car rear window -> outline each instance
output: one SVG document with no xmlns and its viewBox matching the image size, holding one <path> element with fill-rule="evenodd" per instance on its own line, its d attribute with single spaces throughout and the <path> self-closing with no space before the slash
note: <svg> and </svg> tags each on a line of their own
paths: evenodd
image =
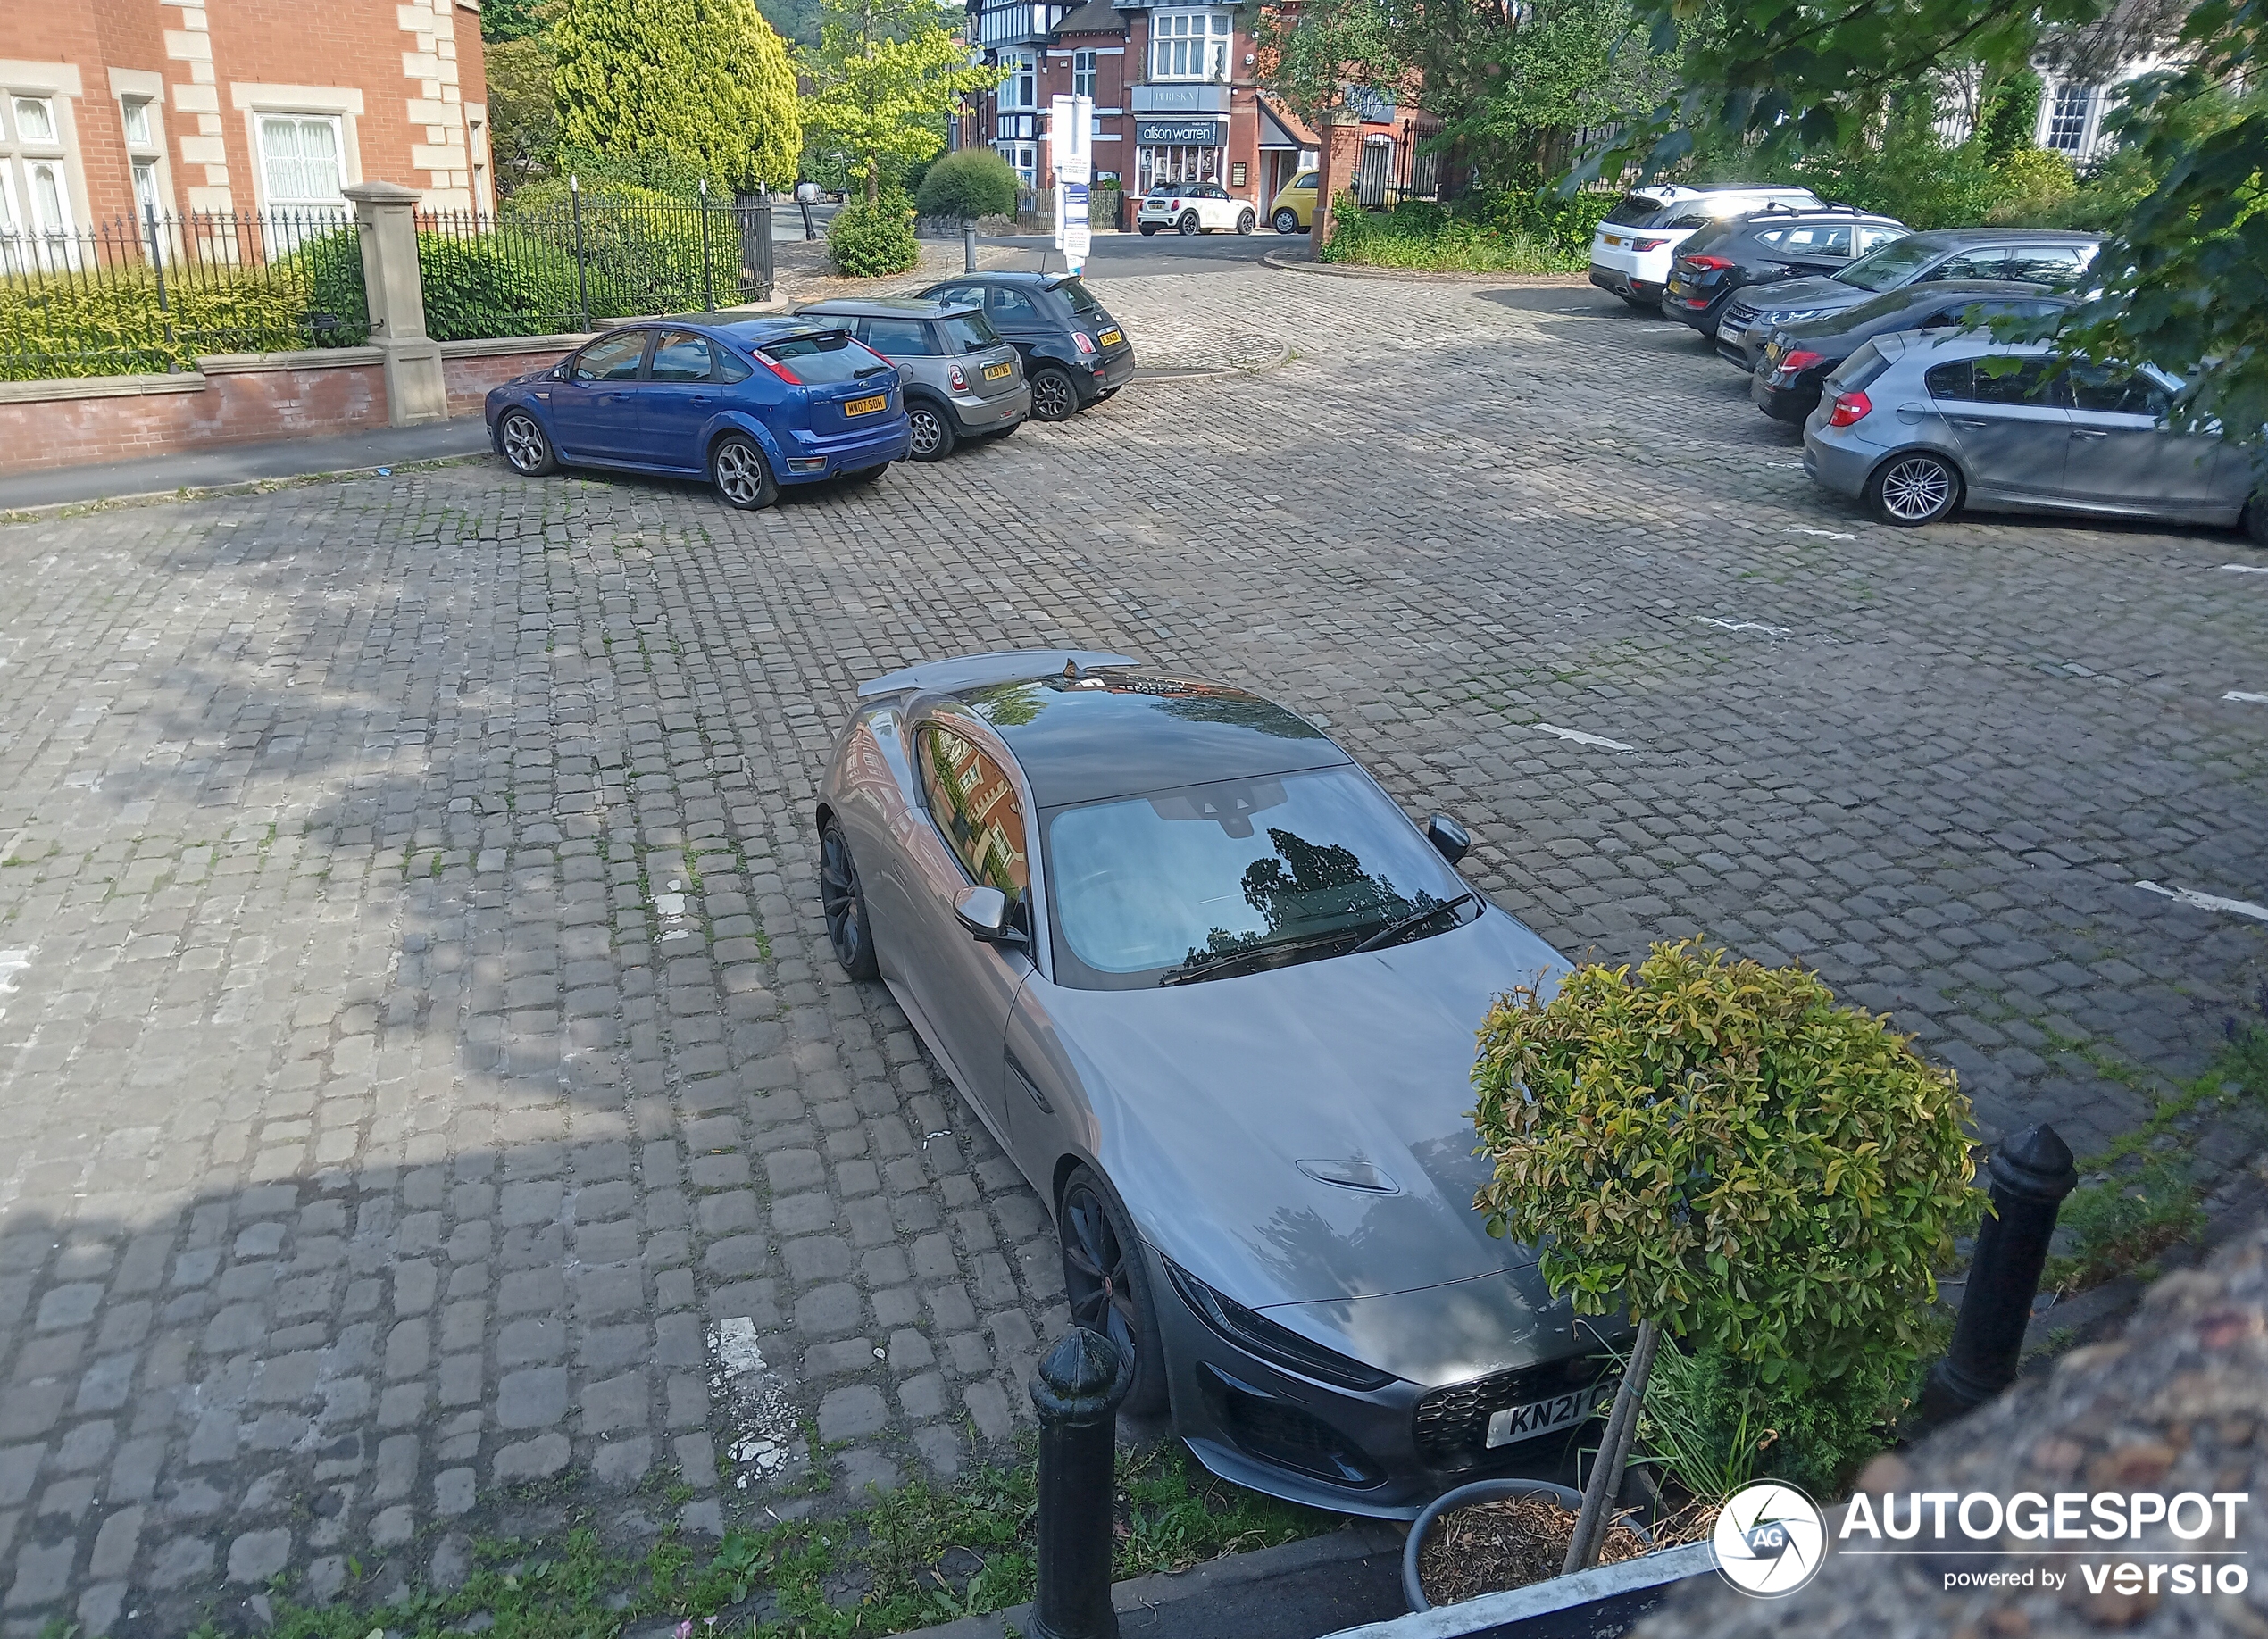
<svg viewBox="0 0 2268 1639">
<path fill-rule="evenodd" d="M 1861 390 L 1880 375 L 1888 367 L 1889 362 L 1870 340 L 1849 356 L 1825 385 L 1831 397 L 1832 393 Z"/>
<path fill-rule="evenodd" d="M 1942 253 L 1942 245 L 1922 245 L 1910 238 L 1893 242 L 1881 247 L 1831 275 L 1835 279 L 1871 291 L 1886 291 L 1905 283 Z"/>
<path fill-rule="evenodd" d="M 1080 279 L 1075 277 L 1064 279 L 1050 287 L 1068 302 L 1073 313 L 1083 314 L 1096 311 L 1100 305 Z"/>
<path fill-rule="evenodd" d="M 939 322 L 950 352 L 961 354 L 975 352 L 996 345 L 1000 340 L 998 334 L 981 314 L 972 312 L 947 316 Z"/>
<path fill-rule="evenodd" d="M 1648 222 L 1665 207 L 1660 198 L 1637 194 L 1625 195 L 1601 220 L 1605 223 L 1627 226 L 1643 225 Z"/>
<path fill-rule="evenodd" d="M 838 331 L 817 335 L 792 337 L 768 344 L 760 350 L 760 356 L 783 366 L 805 385 L 824 385 L 853 380 L 860 370 L 879 365 L 888 368 L 888 362 L 853 339 L 847 333 Z"/>
</svg>

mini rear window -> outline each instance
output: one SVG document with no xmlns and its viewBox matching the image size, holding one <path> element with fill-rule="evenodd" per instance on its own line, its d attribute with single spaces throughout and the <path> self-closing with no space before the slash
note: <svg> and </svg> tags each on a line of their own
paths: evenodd
<svg viewBox="0 0 2268 1639">
<path fill-rule="evenodd" d="M 792 337 L 768 344 L 760 351 L 763 356 L 786 367 L 802 384 L 822 385 L 853 380 L 860 370 L 879 365 L 887 368 L 888 362 L 851 338 L 846 333 L 838 331 L 818 335 Z"/>
<path fill-rule="evenodd" d="M 950 352 L 963 354 L 982 350 L 996 345 L 1000 339 L 999 335 L 981 314 L 973 312 L 948 316 L 939 321 Z"/>
</svg>

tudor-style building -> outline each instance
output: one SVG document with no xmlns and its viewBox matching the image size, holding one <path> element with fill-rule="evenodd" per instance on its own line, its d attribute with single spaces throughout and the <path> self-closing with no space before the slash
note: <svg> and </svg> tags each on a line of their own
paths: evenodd
<svg viewBox="0 0 2268 1639">
<path fill-rule="evenodd" d="M 1008 70 L 997 90 L 975 100 L 956 133 L 958 146 L 994 146 L 1035 192 L 1049 186 L 1048 108 L 1055 95 L 1087 95 L 1094 99 L 1093 161 L 1097 184 L 1115 179 L 1130 197 L 1158 182 L 1218 181 L 1264 215 L 1276 193 L 1319 154 L 1318 136 L 1257 84 L 1255 45 L 1236 6 L 1190 4 L 1186 0 L 1088 0 L 1075 6 L 1045 0 L 969 0 L 969 37 L 988 61 Z M 1383 204 L 1398 190 L 1426 191 L 1431 164 L 1414 150 L 1431 122 L 1416 111 L 1376 102 L 1364 108 L 1359 142 L 1342 130 L 1337 145 L 1360 154 L 1349 184 L 1366 203 Z"/>
</svg>

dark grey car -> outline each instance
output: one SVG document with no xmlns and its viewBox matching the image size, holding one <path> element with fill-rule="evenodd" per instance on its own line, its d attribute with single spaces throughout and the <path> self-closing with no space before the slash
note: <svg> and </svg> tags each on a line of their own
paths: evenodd
<svg viewBox="0 0 2268 1639">
<path fill-rule="evenodd" d="M 1865 502 L 1887 524 L 1920 525 L 1951 518 L 1966 504 L 1983 510 L 2091 513 L 2223 526 L 2244 523 L 2255 540 L 2268 545 L 2268 495 L 2256 487 L 2251 453 L 2214 435 L 2175 431 L 2168 420 L 2180 383 L 2154 369 L 2126 371 L 2082 362 L 2062 366 L 2046 344 L 2012 344 L 1988 335 L 1912 333 L 1876 336 L 1828 379 L 1805 428 L 1805 470 L 1818 484 Z"/>
<path fill-rule="evenodd" d="M 1749 379 L 1752 402 L 1772 417 L 1801 426 L 1818 403 L 1822 381 L 1868 340 L 1878 335 L 1904 331 L 1955 332 L 2005 317 L 2039 318 L 2070 306 L 2077 297 L 2040 286 L 2005 280 L 1930 281 L 1894 289 L 1826 318 L 1775 327 Z"/>
<path fill-rule="evenodd" d="M 1792 279 L 1739 292 L 1730 300 L 1719 321 L 1715 339 L 1719 354 L 1745 370 L 1752 370 L 1775 327 L 1830 316 L 1888 291 L 1922 282 L 1950 280 L 2016 280 L 2054 286 L 2072 286 L 2090 266 L 2099 245 L 2099 235 L 2057 230 L 2008 229 L 1959 229 L 1915 233 L 1877 250 L 1830 276 Z"/>
<path fill-rule="evenodd" d="M 911 455 L 917 461 L 936 461 L 950 453 L 961 438 L 1012 434 L 1031 413 L 1031 395 L 1017 348 L 994 329 L 975 304 L 899 297 L 833 298 L 796 308 L 796 315 L 822 317 L 841 324 L 868 347 L 899 369 L 911 437 Z"/>
<path fill-rule="evenodd" d="M 1421 830 L 1319 727 L 1243 689 L 1162 673 L 1108 653 L 997 653 L 917 666 L 863 685 L 816 803 L 823 913 L 837 958 L 854 977 L 883 978 L 940 1064 L 1055 1216 L 1072 1319 L 1118 1337 L 1136 1360 L 1130 1408 L 1163 1410 L 1207 1468 L 1242 1485 L 1329 1509 L 1406 1518 L 1448 1485 L 1485 1472 L 1553 1472 L 1598 1402 L 1602 1346 L 1627 1335 L 1619 1324 L 1580 1321 L 1543 1288 L 1532 1250 L 1490 1237 L 1472 1202 L 1489 1173 L 1470 1120 L 1474 1034 L 1496 994 L 1563 974 L 1561 956 L 1456 874 L 1464 833 L 1440 817 Z"/>
</svg>

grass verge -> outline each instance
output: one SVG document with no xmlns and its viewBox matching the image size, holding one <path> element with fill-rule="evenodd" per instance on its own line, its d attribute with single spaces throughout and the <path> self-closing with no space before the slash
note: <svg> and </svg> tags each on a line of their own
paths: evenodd
<svg viewBox="0 0 2268 1639">
<path fill-rule="evenodd" d="M 1013 1606 L 1033 1596 L 1036 1469 L 1030 1448 L 1013 1466 L 980 1468 L 946 1488 L 917 1480 L 843 1514 L 731 1533 L 705 1554 L 671 1535 L 640 1554 L 610 1552 L 587 1518 L 552 1538 L 479 1542 L 469 1577 L 454 1590 L 422 1589 L 382 1604 L 359 1596 L 376 1577 L 350 1564 L 356 1580 L 328 1605 L 298 1603 L 288 1585 L 276 1588 L 273 1639 L 361 1639 L 382 1628 L 387 1639 L 438 1639 L 445 1634 L 483 1632 L 492 1639 L 610 1639 L 638 1621 L 683 1622 L 692 1639 L 731 1634 L 755 1639 L 849 1639 L 893 1634 Z M 1176 1443 L 1120 1453 L 1116 1577 L 1180 1568 L 1231 1552 L 1277 1544 L 1335 1528 L 1338 1517 L 1275 1502 L 1213 1478 Z M 221 1639 L 221 1629 L 208 1621 L 191 1639 Z"/>
<path fill-rule="evenodd" d="M 1552 274 L 1581 270 L 1588 262 L 1542 241 L 1454 215 L 1437 205 L 1410 203 L 1386 213 L 1355 208 L 1335 217 L 1333 231 L 1319 259 L 1326 262 L 1416 270 Z"/>
</svg>

